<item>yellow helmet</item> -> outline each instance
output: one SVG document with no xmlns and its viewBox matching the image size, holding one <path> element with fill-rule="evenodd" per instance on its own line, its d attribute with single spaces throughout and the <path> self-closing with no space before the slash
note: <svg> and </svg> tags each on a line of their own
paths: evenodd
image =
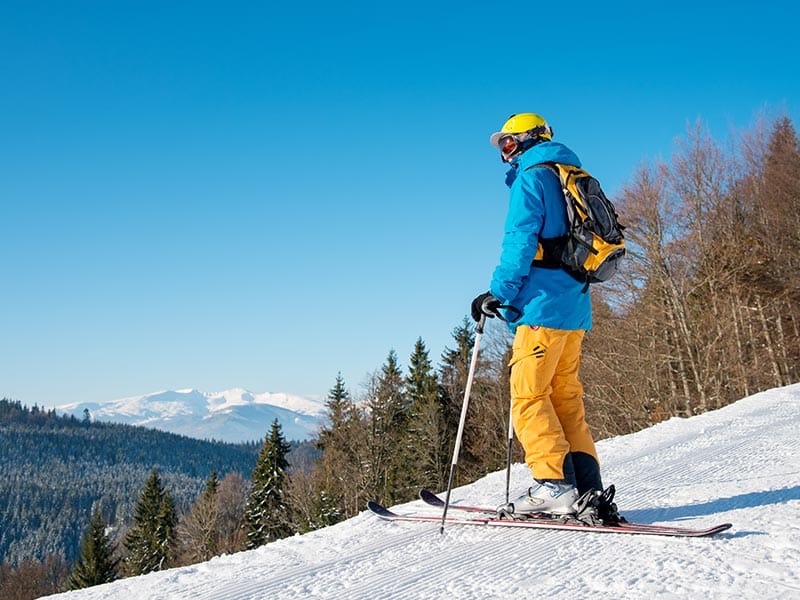
<svg viewBox="0 0 800 600">
<path fill-rule="evenodd" d="M 491 135 L 490 142 L 493 146 L 501 148 L 500 139 L 506 136 L 527 133 L 533 138 L 537 138 L 540 140 L 552 140 L 553 130 L 547 123 L 544 118 L 537 114 L 531 113 L 521 113 L 513 115 L 505 122 L 500 131 Z"/>
</svg>

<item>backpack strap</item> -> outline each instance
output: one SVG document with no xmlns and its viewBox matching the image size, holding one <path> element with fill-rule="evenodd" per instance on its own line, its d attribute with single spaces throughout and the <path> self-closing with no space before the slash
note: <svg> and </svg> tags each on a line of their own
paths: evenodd
<svg viewBox="0 0 800 600">
<path fill-rule="evenodd" d="M 569 238 L 568 234 L 554 238 L 539 238 L 537 252 L 531 264 L 535 267 L 549 269 L 559 269 L 564 267 L 560 258 Z"/>
<path fill-rule="evenodd" d="M 569 233 L 562 236 L 551 238 L 539 238 L 537 252 L 532 262 L 532 266 L 540 268 L 551 269 L 559 269 L 564 267 L 561 258 L 565 247 L 569 240 Z M 536 164 L 526 168 L 525 171 L 531 170 L 537 168 L 546 169 L 555 175 L 558 180 L 560 186 L 562 185 L 560 175 L 558 169 L 553 162 L 545 162 Z"/>
</svg>

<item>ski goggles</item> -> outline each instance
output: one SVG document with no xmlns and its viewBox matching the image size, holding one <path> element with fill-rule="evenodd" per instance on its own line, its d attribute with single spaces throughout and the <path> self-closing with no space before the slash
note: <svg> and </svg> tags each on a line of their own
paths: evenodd
<svg viewBox="0 0 800 600">
<path fill-rule="evenodd" d="M 548 141 L 552 136 L 553 131 L 549 126 L 543 125 L 534 128 L 525 132 L 514 134 L 506 134 L 498 139 L 496 145 L 500 150 L 503 162 L 509 163 L 513 158 L 541 141 Z"/>
<path fill-rule="evenodd" d="M 515 156 L 522 152 L 523 148 L 523 141 L 516 136 L 510 134 L 499 138 L 497 145 L 500 150 L 502 160 L 507 163 L 511 161 Z"/>
</svg>

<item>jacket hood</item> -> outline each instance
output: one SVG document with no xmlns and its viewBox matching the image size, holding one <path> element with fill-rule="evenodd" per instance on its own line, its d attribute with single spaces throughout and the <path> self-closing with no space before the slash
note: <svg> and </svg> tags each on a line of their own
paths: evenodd
<svg viewBox="0 0 800 600">
<path fill-rule="evenodd" d="M 581 167 L 581 163 L 578 157 L 573 151 L 563 144 L 559 142 L 548 141 L 537 144 L 516 158 L 515 162 L 521 170 L 540 163 L 547 162 L 554 162 Z"/>
</svg>

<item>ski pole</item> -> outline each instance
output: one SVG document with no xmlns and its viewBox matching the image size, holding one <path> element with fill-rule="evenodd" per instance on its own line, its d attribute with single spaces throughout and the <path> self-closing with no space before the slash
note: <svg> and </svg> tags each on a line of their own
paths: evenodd
<svg viewBox="0 0 800 600">
<path fill-rule="evenodd" d="M 506 506 L 508 506 L 510 501 L 510 481 L 513 446 L 514 431 L 513 428 L 513 397 L 511 397 L 509 407 L 508 434 L 507 459 L 506 478 L 506 490 L 505 492 Z M 522 312 L 510 305 L 505 305 L 501 307 L 516 313 L 516 317 L 512 321 L 518 320 L 521 316 Z M 501 319 L 503 318 L 498 311 L 498 315 Z"/>
<path fill-rule="evenodd" d="M 477 364 L 478 350 L 484 327 L 486 315 L 482 314 L 476 326 L 476 335 L 465 390 L 459 424 L 456 437 L 452 461 L 448 480 L 448 484 L 440 529 L 440 534 L 443 534 L 453 484 L 454 474 L 457 466 L 461 443 L 465 424 L 471 389 Z"/>
<path fill-rule="evenodd" d="M 510 501 L 510 480 L 512 457 L 513 438 L 514 434 L 513 427 L 513 398 L 511 398 L 511 402 L 509 408 L 508 437 L 507 458 L 506 481 L 506 490 L 505 497 L 506 505 L 508 505 Z"/>
</svg>

